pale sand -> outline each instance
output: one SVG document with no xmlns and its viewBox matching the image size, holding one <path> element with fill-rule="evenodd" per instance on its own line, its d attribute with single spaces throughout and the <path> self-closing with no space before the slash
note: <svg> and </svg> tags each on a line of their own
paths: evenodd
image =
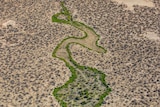
<svg viewBox="0 0 160 107">
<path fill-rule="evenodd" d="M 160 35 L 158 33 L 151 31 L 147 31 L 137 36 L 134 36 L 134 38 L 139 40 L 142 39 L 146 39 L 144 38 L 151 40 L 149 41 L 154 41 L 154 42 L 159 44 L 160 42 Z"/>
<path fill-rule="evenodd" d="M 92 31 L 86 27 L 83 26 L 81 27 L 80 28 L 87 33 L 87 37 L 83 39 L 79 39 L 71 38 L 67 39 L 64 41 L 63 42 L 60 46 L 56 53 L 57 56 L 64 59 L 72 65 L 72 63 L 70 63 L 70 61 L 68 53 L 66 49 L 66 46 L 70 43 L 76 43 L 81 44 L 87 47 L 88 48 L 101 53 L 106 52 L 101 48 L 99 48 L 96 44 L 97 39 L 98 41 L 98 36 Z"/>
<path fill-rule="evenodd" d="M 1 59 L 0 63 L 2 64 L 0 67 L 1 75 L 0 82 L 0 94 L 1 102 L 0 106 L 9 107 L 22 107 L 25 102 L 28 101 L 30 96 L 33 96 L 30 103 L 25 106 L 32 107 L 38 106 L 43 107 L 54 107 L 50 105 L 52 104 L 56 107 L 61 107 L 52 95 L 52 90 L 56 87 L 63 85 L 69 78 L 71 74 L 69 70 L 62 61 L 52 57 L 52 52 L 59 42 L 65 38 L 71 35 L 78 37 L 83 35 L 78 35 L 77 29 L 67 25 L 61 25 L 51 22 L 51 16 L 55 13 L 59 12 L 60 7 L 58 1 L 50 2 L 44 1 L 47 3 L 43 5 L 49 8 L 43 9 L 45 8 L 40 5 L 33 6 L 28 8 L 27 6 L 23 5 L 23 8 L 17 7 L 23 14 L 17 14 L 18 15 L 14 16 L 13 12 L 9 12 L 7 17 L 7 11 L 10 9 L 9 5 L 3 5 L 8 7 L 4 13 L 6 13 L 0 20 L 0 27 L 2 27 L 2 23 L 5 23 L 10 20 L 14 20 L 17 18 L 16 24 L 18 28 L 20 37 L 19 35 L 17 38 L 22 43 L 21 37 L 25 37 L 23 43 L 27 43 L 21 46 L 17 45 L 12 47 L 8 42 L 7 47 L 11 51 L 9 51 L 2 46 L 1 52 L 2 52 L 0 59 Z M 139 68 L 138 63 L 134 68 L 138 68 L 130 75 L 126 69 L 125 72 L 116 72 L 122 75 L 114 73 L 116 71 L 122 71 L 123 68 L 119 65 L 119 66 L 111 64 L 119 62 L 116 60 L 123 61 L 128 60 L 130 57 L 125 53 L 130 51 L 126 50 L 120 52 L 112 50 L 114 48 L 120 47 L 122 41 L 117 44 L 111 39 L 120 40 L 120 36 L 116 37 L 112 34 L 108 33 L 106 29 L 113 28 L 113 26 L 105 27 L 101 24 L 99 25 L 97 24 L 100 30 L 96 30 L 98 31 L 102 30 L 106 34 L 99 34 L 104 37 L 104 41 L 101 45 L 107 49 L 107 53 L 101 56 L 101 55 L 93 51 L 91 51 L 78 45 L 71 47 L 71 51 L 76 52 L 77 48 L 77 54 L 73 54 L 76 61 L 82 65 L 91 66 L 105 72 L 107 76 L 105 81 L 110 82 L 110 86 L 113 91 L 107 97 L 106 102 L 111 102 L 113 99 L 113 103 L 108 104 L 108 103 L 102 105 L 102 107 L 126 107 L 128 106 L 133 107 L 129 103 L 133 100 L 129 98 L 130 102 L 125 102 L 124 94 L 135 99 L 137 95 L 141 96 L 141 95 L 145 97 L 145 99 L 141 99 L 142 101 L 146 101 L 150 107 L 158 107 L 159 96 L 153 91 L 159 88 L 158 82 L 153 84 L 153 86 L 147 85 L 146 86 L 150 91 L 148 94 L 153 96 L 148 97 L 147 98 L 145 94 L 132 92 L 129 90 L 139 86 L 144 83 L 138 83 L 138 79 L 144 82 L 144 81 L 148 82 L 150 80 L 154 81 L 158 80 L 158 75 L 154 78 L 154 73 L 159 72 L 154 70 L 152 74 L 147 75 L 147 70 L 152 69 L 144 67 Z M 45 11 L 47 17 L 42 17 L 38 18 L 39 20 L 35 19 L 41 24 L 37 24 L 37 27 L 33 29 L 34 31 L 32 34 L 30 31 L 32 26 L 27 22 L 23 22 L 26 20 L 19 20 L 23 18 L 29 21 L 28 15 L 32 13 L 28 10 L 37 9 L 37 11 L 33 11 L 33 16 L 41 14 L 38 10 Z M 75 10 L 78 6 L 77 13 L 76 10 L 74 14 L 78 16 L 76 20 L 82 22 L 87 22 L 87 18 L 90 17 L 96 18 L 98 14 L 94 11 L 96 17 L 92 17 L 95 16 L 89 13 L 92 11 L 88 11 L 88 16 L 81 17 L 86 14 L 79 14 L 81 13 L 86 13 L 82 11 L 84 3 L 78 3 L 80 1 L 77 1 L 76 6 L 71 10 L 71 3 L 67 2 L 70 6 L 71 11 Z M 141 51 L 141 49 L 134 48 L 129 50 L 132 51 L 136 51 L 138 55 L 142 53 L 146 61 L 150 60 L 149 58 L 156 58 L 151 60 L 152 67 L 154 65 L 158 65 L 158 52 L 152 56 L 150 54 L 146 54 Z M 31 44 L 33 36 L 39 38 L 42 42 L 38 43 L 39 47 L 36 48 L 36 50 L 30 49 L 32 44 L 35 48 L 37 43 Z M 109 8 L 108 7 L 106 3 L 104 7 L 102 1 L 97 0 L 99 1 L 99 6 L 106 10 L 110 9 L 107 13 L 111 13 L 110 17 L 108 18 L 112 18 L 112 14 L 111 10 L 114 10 L 114 6 Z M 131 61 L 127 61 L 126 65 L 122 66 L 130 69 L 135 63 Z M 16 98 L 20 98 L 17 96 L 22 94 L 29 93 L 28 95 L 24 95 L 20 103 Z M 23 61 L 26 57 L 27 59 L 24 64 L 27 67 L 21 68 L 22 65 L 20 61 L 24 62 Z M 26 26 L 30 26 L 24 32 L 20 26 Z M 18 74 L 21 76 L 17 78 L 18 80 L 11 78 L 11 75 L 15 76 Z M 47 27 L 42 30 L 40 29 L 41 25 L 43 27 L 47 22 Z M 40 90 L 34 92 L 30 88 L 33 87 Z M 154 46 L 147 44 L 147 40 L 142 46 L 145 47 L 145 45 L 154 47 Z M 42 102 L 36 102 L 36 93 L 38 98 Z M 140 44 L 142 42 L 130 41 L 136 44 Z M 29 86 L 24 88 L 22 83 L 25 83 Z M 45 41 L 45 38 L 49 37 L 50 33 L 52 37 Z M 104 25 L 108 25 L 108 21 L 104 21 Z M 15 80 L 15 84 L 10 83 L 11 80 Z M 151 32 L 156 35 L 154 38 L 158 38 L 158 34 Z M 9 33 L 4 33 L 5 36 L 10 36 Z M 124 56 L 128 56 L 128 59 L 120 54 L 123 52 Z M 138 69 L 145 69 L 142 73 Z M 142 79 L 143 74 L 148 76 Z M 153 17 L 153 13 L 149 12 L 151 17 Z M 102 17 L 101 21 L 108 19 Z M 142 60 L 141 63 L 143 65 L 146 63 Z M 115 16 L 113 13 L 113 18 L 120 18 Z M 8 77 L 8 80 L 3 79 L 4 77 Z M 130 78 L 135 80 L 129 82 Z M 111 55 L 107 56 L 110 50 Z M 121 77 L 125 77 L 125 80 L 122 80 Z M 127 26 L 132 26 L 134 22 Z M 20 88 L 17 92 L 14 90 Z M 123 106 L 121 103 L 127 103 Z M 145 106 L 140 104 L 136 106 Z M 105 14 L 102 10 L 100 13 Z M 93 26 L 94 22 L 89 25 Z M 40 76 L 35 78 L 34 75 Z M 116 15 L 118 11 L 114 11 Z M 116 33 L 111 29 L 112 33 Z M 14 69 L 14 65 L 18 70 Z M 115 82 L 115 86 L 111 84 Z M 3 42 L 7 41 L 4 38 Z M 55 82 L 55 85 L 50 83 Z M 38 1 L 35 3 L 40 4 L 39 2 Z M 13 2 L 12 5 L 17 4 Z M 141 86 L 142 89 L 146 87 Z M 141 35 L 144 37 L 146 34 Z M 6 96 L 10 93 L 9 97 Z M 41 97 L 42 94 L 46 95 Z M 149 97 L 152 101 L 148 100 Z M 20 3 L 21 5 L 26 3 Z M 32 23 L 36 25 L 34 21 Z M 145 38 L 139 38 L 140 40 Z M 109 44 L 108 41 L 112 41 Z M 83 52 L 80 52 L 81 48 Z M 113 70 L 114 67 L 117 70 Z M 11 86 L 15 86 L 12 89 Z M 125 89 L 124 86 L 128 86 Z M 46 45 L 48 42 L 49 46 Z M 136 57 L 134 60 L 137 61 Z M 5 75 L 2 74 L 4 71 Z M 26 17 L 21 17 L 23 15 Z M 160 48 L 157 46 L 158 50 Z M 8 57 L 10 59 L 7 61 Z M 13 64 L 9 62 L 14 62 Z M 30 2 L 31 0 L 26 1 Z M 82 4 L 82 6 L 78 5 Z M 17 32 L 13 32 L 14 34 Z M 14 12 L 17 13 L 18 11 Z M 4 31 L 4 29 L 1 30 Z M 152 63 L 155 62 L 155 64 Z M 130 77 L 133 76 L 133 78 Z"/>
<path fill-rule="evenodd" d="M 8 20 L 2 23 L 2 27 L 7 27 L 9 25 L 16 26 L 16 22 L 13 20 Z"/>
<path fill-rule="evenodd" d="M 134 9 L 133 5 L 138 5 L 143 6 L 154 7 L 154 3 L 150 0 L 112 0 L 115 1 L 121 4 L 126 4 L 127 6 L 128 11 L 129 10 L 133 10 Z"/>
<path fill-rule="evenodd" d="M 151 40 L 160 41 L 160 37 L 158 36 L 159 35 L 154 32 L 147 32 L 142 35 L 145 37 L 146 37 Z"/>
</svg>

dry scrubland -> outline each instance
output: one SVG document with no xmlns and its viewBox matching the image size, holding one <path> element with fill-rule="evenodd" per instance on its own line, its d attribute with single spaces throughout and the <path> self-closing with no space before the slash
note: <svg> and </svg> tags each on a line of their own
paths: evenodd
<svg viewBox="0 0 160 107">
<path fill-rule="evenodd" d="M 75 20 L 82 22 L 90 26 L 101 36 L 99 44 L 109 51 L 105 54 L 100 54 L 86 49 L 78 45 L 71 45 L 71 51 L 75 60 L 80 64 L 94 67 L 104 72 L 107 76 L 106 80 L 113 91 L 106 97 L 105 101 L 102 105 L 102 107 L 159 107 L 160 95 L 160 39 L 159 41 L 160 35 L 159 20 L 160 5 L 159 0 L 153 0 L 155 7 L 148 7 L 135 5 L 133 10 L 126 9 L 127 5 L 123 5 L 107 0 L 66 0 L 66 5 L 73 14 Z M 59 1 L 29 0 L 26 2 L 23 0 L 12 0 L 14 1 L 1 0 L 0 5 L 0 107 L 60 107 L 56 100 L 52 95 L 52 91 L 55 87 L 60 86 L 66 82 L 71 74 L 69 70 L 63 62 L 51 56 L 53 50 L 60 41 L 71 35 L 79 37 L 84 35 L 76 29 L 70 26 L 53 23 L 51 21 L 51 16 L 60 10 Z M 154 39 L 148 35 L 154 35 Z"/>
</svg>

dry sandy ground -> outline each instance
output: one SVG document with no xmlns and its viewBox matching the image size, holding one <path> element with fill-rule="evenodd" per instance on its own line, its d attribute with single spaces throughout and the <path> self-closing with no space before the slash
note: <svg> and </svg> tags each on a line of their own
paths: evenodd
<svg viewBox="0 0 160 107">
<path fill-rule="evenodd" d="M 104 53 L 105 52 L 104 49 L 101 48 L 97 46 L 96 42 L 98 39 L 98 35 L 97 35 L 92 31 L 84 26 L 80 26 L 80 29 L 83 29 L 81 30 L 87 33 L 87 37 L 86 37 L 83 39 L 71 38 L 67 39 L 64 41 L 63 42 L 59 47 L 56 53 L 56 56 L 60 58 L 63 58 L 64 59 L 72 65 L 72 63 L 70 63 L 70 61 L 68 53 L 66 49 L 67 45 L 71 43 L 77 43 L 82 45 L 90 49 L 100 53 Z M 86 36 L 85 34 L 84 36 Z"/>
<path fill-rule="evenodd" d="M 153 7 L 154 7 L 154 2 L 153 4 L 152 0 L 112 0 L 115 1 L 121 4 L 126 4 L 127 5 L 127 9 L 132 10 L 135 8 L 132 6 L 137 5 L 144 6 Z"/>
<path fill-rule="evenodd" d="M 106 98 L 102 106 L 103 107 L 159 107 L 160 96 L 159 92 L 160 88 L 160 64 L 159 66 L 160 58 L 160 44 L 157 43 L 157 39 L 159 41 L 160 34 L 159 29 L 159 0 L 154 0 L 154 4 L 151 2 L 143 2 L 145 3 L 138 2 L 140 6 L 136 6 L 134 12 L 129 10 L 133 9 L 133 8 L 126 10 L 126 6 L 116 3 L 111 0 L 80 0 L 69 0 L 65 2 L 67 6 L 73 13 L 75 9 L 74 19 L 85 23 L 95 29 L 101 37 L 99 44 L 109 51 L 105 54 L 100 54 L 77 45 L 71 46 L 71 50 L 76 61 L 83 65 L 94 67 L 104 72 L 107 76 L 106 80 L 113 91 Z M 51 22 L 51 16 L 60 10 L 59 2 L 55 1 L 34 0 L 6 1 L 2 0 L 0 3 L 0 25 L 0 107 L 60 107 L 58 103 L 52 95 L 52 90 L 56 87 L 60 86 L 66 82 L 71 74 L 62 61 L 52 57 L 52 50 L 65 38 L 73 35 L 77 37 L 82 37 L 83 33 L 72 27 L 65 25 L 56 24 Z M 129 4 L 129 2 L 125 2 L 124 4 Z M 128 7 L 133 5 L 132 3 Z"/>
<path fill-rule="evenodd" d="M 157 33 L 153 32 L 147 32 L 144 34 L 142 35 L 148 38 L 148 39 L 156 41 L 160 41 L 160 38 Z"/>
</svg>

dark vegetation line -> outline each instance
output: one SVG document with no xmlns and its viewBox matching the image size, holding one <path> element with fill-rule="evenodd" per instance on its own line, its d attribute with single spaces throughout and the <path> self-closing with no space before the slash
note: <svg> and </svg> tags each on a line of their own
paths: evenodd
<svg viewBox="0 0 160 107">
<path fill-rule="evenodd" d="M 88 47 L 84 46 L 84 45 L 74 42 L 71 42 L 71 43 L 67 44 L 66 49 L 69 54 L 69 56 L 70 62 L 74 64 L 74 66 L 72 66 L 64 59 L 60 57 L 57 57 L 56 54 L 57 51 L 62 43 L 66 40 L 70 38 L 81 39 L 83 39 L 87 37 L 88 36 L 86 32 L 84 31 L 85 36 L 81 37 L 82 38 L 74 37 L 69 37 L 62 40 L 61 43 L 58 44 L 54 50 L 52 54 L 52 56 L 60 59 L 60 60 L 64 61 L 67 67 L 68 67 L 72 74 L 68 81 L 63 85 L 54 89 L 53 94 L 58 101 L 62 107 L 67 107 L 67 103 L 59 99 L 59 97 L 57 93 L 58 93 L 58 91 L 64 88 L 67 88 L 70 83 L 71 83 L 77 78 L 76 69 L 77 68 L 81 70 L 86 70 L 86 69 L 90 71 L 92 71 L 96 73 L 100 74 L 100 79 L 102 83 L 106 88 L 106 91 L 100 96 L 99 101 L 95 106 L 96 107 L 100 107 L 103 102 L 103 100 L 111 91 L 111 87 L 110 89 L 106 83 L 105 79 L 106 75 L 102 72 L 94 68 L 86 66 L 82 66 L 77 63 L 71 56 L 71 52 L 69 48 L 69 45 L 72 43 L 79 44 L 80 45 L 86 48 Z M 73 22 L 72 17 L 68 9 L 64 6 L 64 2 L 61 2 L 62 9 L 60 13 L 54 14 L 52 17 L 52 22 L 62 23 L 64 24 L 68 24 L 77 28 L 83 31 L 82 29 L 78 28 L 78 26 L 85 26 L 91 30 L 96 34 L 96 32 L 91 28 L 80 22 L 74 21 Z M 66 16 L 66 20 L 62 19 L 58 19 L 59 15 L 63 15 Z M 98 39 L 96 42 L 96 45 L 101 48 L 102 48 L 106 51 L 103 47 L 99 46 L 97 42 L 98 42 L 99 38 Z M 93 50 L 89 48 L 88 48 L 90 50 Z M 100 36 L 98 35 L 97 35 L 98 37 Z"/>
</svg>

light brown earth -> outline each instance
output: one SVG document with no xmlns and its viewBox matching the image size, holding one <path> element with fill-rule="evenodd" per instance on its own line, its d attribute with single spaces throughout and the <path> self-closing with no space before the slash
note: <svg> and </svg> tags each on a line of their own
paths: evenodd
<svg viewBox="0 0 160 107">
<path fill-rule="evenodd" d="M 99 44 L 107 49 L 107 54 L 100 54 L 77 45 L 72 45 L 71 50 L 75 60 L 81 64 L 97 68 L 102 71 L 107 75 L 106 80 L 113 91 L 106 97 L 102 107 L 159 107 L 160 96 L 159 92 L 160 88 L 160 45 L 153 38 L 160 38 L 159 21 L 159 12 L 160 5 L 159 0 L 153 0 L 154 6 L 150 5 L 145 6 L 137 5 L 134 7 L 135 11 L 126 10 L 126 6 L 111 0 L 66 0 L 66 5 L 73 13 L 75 9 L 74 20 L 82 22 L 92 27 L 100 36 Z M 60 11 L 59 1 L 55 0 L 51 1 L 38 0 L 32 1 L 34 0 L 6 0 L 8 1 L 1 0 L 0 5 L 0 107 L 60 107 L 58 103 L 52 95 L 52 90 L 56 87 L 63 85 L 68 80 L 71 75 L 69 70 L 62 61 L 52 57 L 53 49 L 66 37 L 71 36 L 82 37 L 83 33 L 72 27 L 67 25 L 56 24 L 51 22 L 51 16 Z M 145 36 L 146 34 L 148 36 L 136 38 L 140 35 Z M 10 26 L 6 26 L 8 22 Z M 152 37 L 148 35 L 155 35 Z M 146 33 L 151 32 L 153 33 Z"/>
<path fill-rule="evenodd" d="M 86 32 L 87 36 L 83 39 L 69 38 L 63 41 L 63 42 L 59 47 L 56 53 L 56 56 L 60 58 L 63 58 L 64 59 L 72 65 L 72 63 L 70 63 L 70 61 L 68 53 L 66 49 L 67 45 L 71 43 L 77 43 L 82 45 L 92 50 L 100 53 L 104 53 L 105 51 L 105 50 L 101 48 L 96 45 L 96 41 L 98 40 L 98 35 L 96 35 L 93 31 L 88 28 L 84 26 L 82 26 L 79 28 L 83 30 L 82 31 Z"/>
<path fill-rule="evenodd" d="M 112 0 L 115 1 L 121 4 L 126 4 L 127 5 L 127 9 L 132 10 L 135 8 L 132 6 L 137 5 L 142 6 L 155 7 L 155 6 L 152 0 Z"/>
<path fill-rule="evenodd" d="M 159 35 L 154 32 L 146 32 L 142 35 L 145 37 L 146 37 L 151 40 L 158 41 L 160 42 L 160 37 L 158 36 Z"/>
</svg>

